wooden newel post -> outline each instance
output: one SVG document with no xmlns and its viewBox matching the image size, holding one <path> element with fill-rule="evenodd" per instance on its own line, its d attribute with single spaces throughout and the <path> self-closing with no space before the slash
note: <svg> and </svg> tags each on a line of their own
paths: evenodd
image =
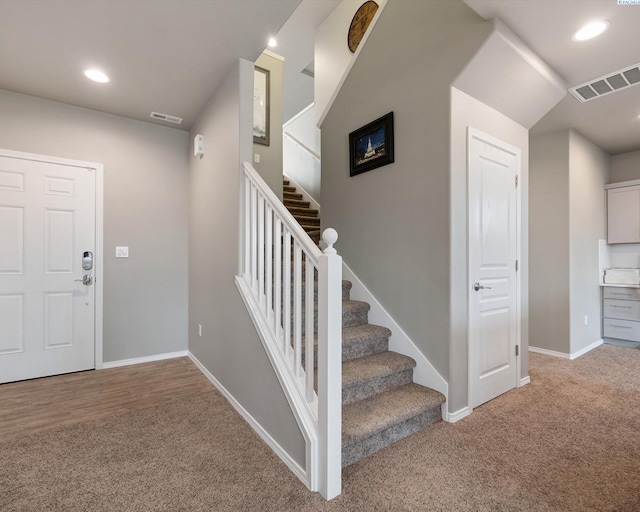
<svg viewBox="0 0 640 512">
<path fill-rule="evenodd" d="M 319 476 L 320 492 L 326 500 L 330 500 L 341 493 L 341 480 L 342 460 L 341 453 L 342 407 L 341 400 L 342 390 L 342 259 L 333 247 L 339 236 L 334 229 L 330 228 L 323 231 L 322 238 L 326 246 L 318 262 L 318 407 L 319 446 L 320 472 Z"/>
</svg>

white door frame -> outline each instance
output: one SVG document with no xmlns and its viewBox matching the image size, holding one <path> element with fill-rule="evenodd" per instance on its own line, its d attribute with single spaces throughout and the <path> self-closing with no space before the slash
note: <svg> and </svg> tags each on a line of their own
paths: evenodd
<svg viewBox="0 0 640 512">
<path fill-rule="evenodd" d="M 516 343 L 519 353 L 516 359 L 516 380 L 514 387 L 521 387 L 522 335 L 521 331 L 522 319 L 522 256 L 521 252 L 522 222 L 522 153 L 521 149 L 472 127 L 468 125 L 467 130 L 467 235 L 467 343 L 468 365 L 467 373 L 468 377 L 468 394 L 467 398 L 469 413 L 473 412 L 472 401 L 472 373 L 470 319 L 472 309 L 471 307 L 472 293 L 470 284 L 472 279 L 470 238 L 471 212 L 469 208 L 471 191 L 471 142 L 474 137 L 485 141 L 500 148 L 513 153 L 517 156 L 516 171 L 518 182 L 516 189 L 516 258 L 519 264 L 516 274 Z"/>
<path fill-rule="evenodd" d="M 95 308 L 94 357 L 95 369 L 103 369 L 103 271 L 104 267 L 103 234 L 103 211 L 104 207 L 103 186 L 103 164 L 24 152 L 0 149 L 0 156 L 19 159 L 64 165 L 68 166 L 95 170 L 95 190 L 95 252 L 96 256 L 94 264 Z"/>
</svg>

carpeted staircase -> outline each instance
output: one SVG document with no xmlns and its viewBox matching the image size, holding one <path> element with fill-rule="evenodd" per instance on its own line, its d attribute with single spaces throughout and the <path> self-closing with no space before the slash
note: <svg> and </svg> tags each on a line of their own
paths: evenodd
<svg viewBox="0 0 640 512">
<path fill-rule="evenodd" d="M 441 393 L 413 383 L 413 368 L 417 365 L 412 358 L 387 350 L 391 330 L 368 323 L 369 303 L 352 300 L 350 296 L 352 284 L 348 281 L 342 281 L 343 362 L 342 391 L 343 414 L 342 429 L 342 465 L 345 467 L 374 453 L 391 444 L 416 432 L 426 426 L 441 420 L 441 406 L 445 399 Z M 308 202 L 302 201 L 302 197 L 285 179 L 284 184 L 284 204 L 317 243 L 320 236 L 320 223 L 317 210 L 310 210 Z"/>
<path fill-rule="evenodd" d="M 320 240 L 320 220 L 318 216 L 318 210 L 310 208 L 310 201 L 304 201 L 302 194 L 297 193 L 296 188 L 290 185 L 290 181 L 283 179 L 283 202 L 286 207 L 317 245 Z"/>
</svg>

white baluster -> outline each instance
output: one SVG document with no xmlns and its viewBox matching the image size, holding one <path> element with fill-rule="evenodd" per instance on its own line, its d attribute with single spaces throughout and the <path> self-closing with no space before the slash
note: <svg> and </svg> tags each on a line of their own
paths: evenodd
<svg viewBox="0 0 640 512">
<path fill-rule="evenodd" d="M 265 203 L 264 198 L 260 193 L 258 201 L 258 295 L 260 304 L 264 309 L 265 295 L 264 287 L 265 269 Z"/>
<path fill-rule="evenodd" d="M 302 252 L 298 243 L 294 239 L 294 327 L 294 366 L 295 376 L 300 377 L 302 372 L 301 361 L 301 347 L 302 325 L 302 311 L 301 298 L 302 292 L 301 288 L 302 280 Z M 310 321 L 306 317 L 305 322 Z"/>
<path fill-rule="evenodd" d="M 292 301 L 291 297 L 292 289 L 292 276 L 291 271 L 292 263 L 291 240 L 291 235 L 289 231 L 285 229 L 285 240 L 283 260 L 284 266 L 284 312 L 283 316 L 284 334 L 283 343 L 284 341 L 283 351 L 288 356 L 291 352 L 291 333 L 292 311 Z"/>
<path fill-rule="evenodd" d="M 273 313 L 273 231 L 273 211 L 271 207 L 267 205 L 266 214 L 266 245 L 265 249 L 266 253 L 265 284 L 267 318 L 269 319 Z"/>
<path fill-rule="evenodd" d="M 251 190 L 251 212 L 250 216 L 251 228 L 251 285 L 254 293 L 257 285 L 257 262 L 258 254 L 257 231 L 257 195 L 258 193 L 256 188 L 252 183 Z"/>
<path fill-rule="evenodd" d="M 250 274 L 251 235 L 251 184 L 247 176 L 245 174 L 244 181 L 244 229 L 243 252 L 243 275 L 247 278 Z"/>
<path fill-rule="evenodd" d="M 282 222 L 280 218 L 276 216 L 275 222 L 274 245 L 275 260 L 274 264 L 275 272 L 274 312 L 274 333 L 277 339 L 281 333 L 282 311 Z"/>
<path fill-rule="evenodd" d="M 314 267 L 308 256 L 305 259 L 305 272 L 306 276 L 305 283 L 305 289 L 306 293 L 305 300 L 305 349 L 306 395 L 307 401 L 311 402 L 315 399 L 314 382 Z"/>
</svg>

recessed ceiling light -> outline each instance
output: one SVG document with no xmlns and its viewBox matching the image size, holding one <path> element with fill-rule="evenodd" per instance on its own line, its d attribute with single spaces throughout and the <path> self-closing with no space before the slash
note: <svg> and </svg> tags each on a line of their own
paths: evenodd
<svg viewBox="0 0 640 512">
<path fill-rule="evenodd" d="M 583 41 L 591 39 L 601 34 L 609 27 L 609 21 L 600 20 L 588 24 L 583 27 L 573 34 L 572 39 L 576 41 Z"/>
<path fill-rule="evenodd" d="M 273 37 L 269 39 L 268 44 L 269 47 L 273 48 L 277 46 L 277 40 Z"/>
<path fill-rule="evenodd" d="M 84 75 L 88 78 L 94 81 L 101 83 L 105 83 L 109 82 L 109 78 L 106 74 L 99 70 L 95 69 L 88 69 L 84 71 Z"/>
</svg>

